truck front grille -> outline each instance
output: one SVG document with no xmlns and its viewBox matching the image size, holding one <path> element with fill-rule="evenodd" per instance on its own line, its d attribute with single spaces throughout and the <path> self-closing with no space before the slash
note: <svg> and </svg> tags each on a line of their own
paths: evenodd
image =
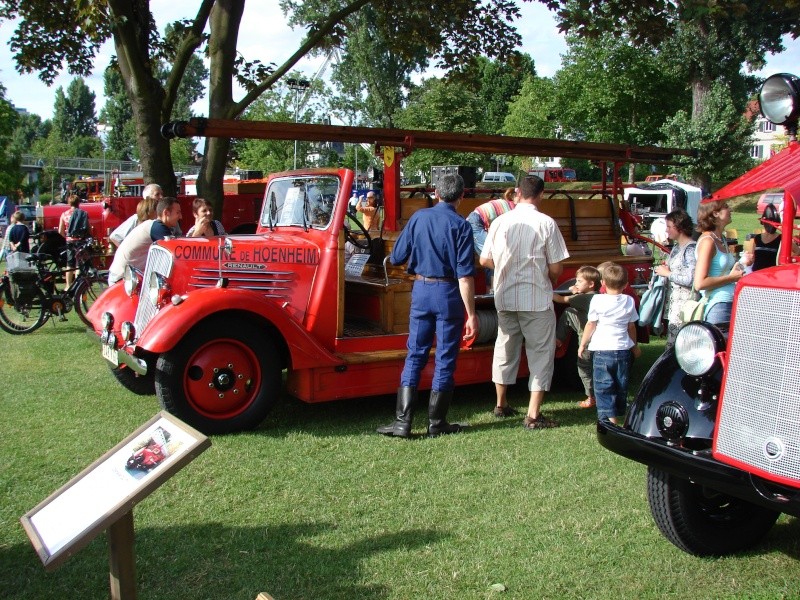
<svg viewBox="0 0 800 600">
<path fill-rule="evenodd" d="M 796 485 L 800 484 L 800 291 L 743 286 L 738 295 L 735 320 L 731 325 L 726 379 L 717 427 L 714 455 L 721 461 L 752 467 L 752 471 L 769 479 Z"/>
<path fill-rule="evenodd" d="M 173 258 L 170 252 L 159 246 L 154 245 L 149 250 L 148 257 L 139 294 L 137 309 L 134 322 L 136 332 L 142 332 L 146 326 L 158 311 L 158 307 L 151 302 L 147 289 L 150 279 L 150 275 L 154 272 L 166 278 L 170 276 L 173 264 Z"/>
<path fill-rule="evenodd" d="M 216 286 L 221 276 L 226 279 L 230 288 L 246 289 L 260 293 L 266 297 L 281 300 L 289 300 L 290 283 L 294 280 L 294 273 L 287 271 L 248 269 L 231 269 L 223 267 L 221 271 L 217 268 L 204 268 L 196 269 L 190 279 L 189 284 L 190 288 L 206 288 Z"/>
</svg>

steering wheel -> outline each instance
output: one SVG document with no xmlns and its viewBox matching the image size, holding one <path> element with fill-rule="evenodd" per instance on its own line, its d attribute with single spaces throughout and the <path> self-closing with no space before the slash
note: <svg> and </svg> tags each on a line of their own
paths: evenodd
<svg viewBox="0 0 800 600">
<path fill-rule="evenodd" d="M 368 250 L 371 248 L 371 238 L 368 231 L 360 221 L 356 217 L 356 216 L 348 212 L 343 222 L 346 240 L 350 242 L 359 249 Z M 348 224 L 348 219 L 354 222 L 359 230 L 364 235 L 364 239 L 361 239 L 355 236 L 351 228 Z"/>
</svg>

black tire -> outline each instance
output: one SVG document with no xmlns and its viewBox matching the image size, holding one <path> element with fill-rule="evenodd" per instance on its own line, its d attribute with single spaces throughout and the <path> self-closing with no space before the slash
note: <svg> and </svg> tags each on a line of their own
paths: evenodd
<svg viewBox="0 0 800 600">
<path fill-rule="evenodd" d="M 44 293 L 38 287 L 24 303 L 14 302 L 8 281 L 3 281 L 0 285 L 0 328 L 13 335 L 21 335 L 30 333 L 41 327 L 49 317 L 49 313 L 46 309 Z"/>
<path fill-rule="evenodd" d="M 780 513 L 709 489 L 651 466 L 648 470 L 648 499 L 652 515 L 659 529 L 668 540 L 685 552 L 700 556 L 718 556 L 732 554 L 752 547 L 772 528 Z"/>
<path fill-rule="evenodd" d="M 155 394 L 155 378 L 152 366 L 148 369 L 148 374 L 144 375 L 138 375 L 131 369 L 127 367 L 118 367 L 114 368 L 109 365 L 111 372 L 120 384 L 128 390 L 137 395 L 144 396 L 150 396 Z"/>
<path fill-rule="evenodd" d="M 221 434 L 253 429 L 261 423 L 279 398 L 282 385 L 281 373 L 284 361 L 279 355 L 275 343 L 249 320 L 242 318 L 213 319 L 196 327 L 171 350 L 160 355 L 156 364 L 155 377 L 156 393 L 163 408 L 197 429 L 207 434 Z"/>
<path fill-rule="evenodd" d="M 75 289 L 73 297 L 75 310 L 79 317 L 89 328 L 93 325 L 86 316 L 91 307 L 97 299 L 108 287 L 108 272 L 98 271 L 95 276 L 82 278 Z"/>
</svg>

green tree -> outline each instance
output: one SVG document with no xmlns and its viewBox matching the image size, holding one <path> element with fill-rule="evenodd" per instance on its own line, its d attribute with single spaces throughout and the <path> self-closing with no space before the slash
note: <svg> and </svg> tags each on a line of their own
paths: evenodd
<svg viewBox="0 0 800 600">
<path fill-rule="evenodd" d="M 396 121 L 399 128 L 468 133 L 479 133 L 484 113 L 480 98 L 477 93 L 471 92 L 458 82 L 445 79 L 431 78 L 423 81 L 418 87 L 413 89 L 406 108 L 398 113 Z M 488 159 L 482 154 L 424 149 L 417 149 L 403 161 L 406 177 L 418 174 L 428 176 L 432 165 L 440 165 L 455 164 L 473 166 L 482 166 Z"/>
<path fill-rule="evenodd" d="M 78 77 L 71 81 L 65 94 L 63 89 L 60 85 L 56 91 L 54 106 L 53 127 L 61 139 L 68 141 L 82 137 L 91 137 L 96 136 L 96 130 L 97 120 L 95 108 L 95 94 L 88 87 L 82 78 Z"/>
<path fill-rule="evenodd" d="M 555 118 L 566 137 L 584 138 L 589 141 L 643 145 L 653 145 L 663 141 L 662 125 L 682 107 L 688 105 L 690 97 L 685 85 L 662 55 L 651 49 L 634 47 L 626 35 L 584 39 L 568 36 L 568 51 L 563 60 L 563 68 L 555 75 L 555 95 L 552 107 Z M 634 166 L 631 162 L 629 169 L 629 181 L 634 182 Z"/>
<path fill-rule="evenodd" d="M 782 51 L 782 36 L 787 33 L 800 34 L 800 3 L 795 1 L 773 0 L 541 0 L 556 12 L 561 29 L 583 37 L 595 38 L 608 35 L 628 34 L 636 46 L 654 48 L 671 59 L 678 76 L 687 81 L 692 94 L 691 121 L 698 123 L 706 119 L 703 114 L 708 106 L 717 106 L 717 99 L 712 98 L 712 90 L 720 83 L 728 88 L 731 102 L 741 116 L 755 80 L 742 74 L 740 69 L 744 63 L 753 69 L 763 67 L 766 53 Z M 694 181 L 707 189 L 710 185 L 710 173 L 695 171 Z M 721 127 L 720 134 L 735 137 L 738 119 Z"/>
<path fill-rule="evenodd" d="M 507 135 L 538 138 L 551 138 L 556 137 L 557 124 L 554 114 L 556 109 L 554 105 L 555 89 L 553 79 L 544 77 L 529 76 L 524 81 L 518 95 L 514 97 L 509 105 L 509 109 L 503 125 L 503 133 Z M 518 170 L 525 171 L 540 160 L 548 157 L 515 157 L 512 162 Z"/>
<path fill-rule="evenodd" d="M 42 139 L 47 137 L 52 127 L 52 122 L 49 120 L 43 121 L 39 115 L 32 113 L 25 113 L 21 114 L 17 114 L 16 123 L 11 138 L 9 150 L 14 154 L 19 155 L 30 153 L 34 142 L 38 139 Z"/>
<path fill-rule="evenodd" d="M 534 62 L 530 55 L 514 53 L 506 60 L 491 60 L 485 57 L 477 57 L 474 68 L 477 72 L 475 79 L 476 90 L 484 108 L 484 118 L 481 127 L 481 132 L 489 134 L 497 134 L 502 130 L 505 119 L 509 112 L 511 101 L 519 94 L 524 82 L 528 77 L 536 76 Z"/>
<path fill-rule="evenodd" d="M 73 2 L 69 0 L 0 0 L 0 18 L 17 18 L 17 27 L 10 43 L 20 72 L 38 71 L 41 79 L 51 83 L 64 64 L 72 74 L 83 75 L 91 73 L 93 59 L 100 45 L 110 37 L 114 42 L 119 68 L 133 112 L 141 163 L 148 181 L 158 180 L 169 193 L 174 192 L 169 144 L 159 136 L 161 124 L 169 119 L 190 57 L 205 41 L 210 64 L 209 118 L 238 118 L 256 98 L 287 74 L 302 57 L 315 50 L 324 51 L 343 43 L 351 16 L 374 0 L 330 0 L 283 1 L 280 6 L 292 15 L 292 23 L 309 30 L 296 51 L 281 67 L 267 66 L 257 61 L 248 62 L 235 48 L 245 0 L 201 0 L 193 20 L 174 23 L 176 33 L 171 43 L 175 50 L 167 83 L 162 85 L 157 76 L 157 60 L 165 51 L 164 39 L 158 34 L 148 0 L 108 0 L 104 2 Z M 514 0 L 444 0 L 432 11 L 429 1 L 409 0 L 400 4 L 374 3 L 380 8 L 375 26 L 386 32 L 385 38 L 397 41 L 398 49 L 428 47 L 441 66 L 452 67 L 471 55 L 509 52 L 520 40 L 510 22 L 520 14 Z M 222 198 L 222 178 L 228 157 L 229 141 L 216 138 L 207 140 L 203 169 L 197 186 L 216 205 Z M 243 99 L 233 101 L 233 80 L 238 80 L 248 89 Z M 391 31 L 401 32 L 402 42 L 391 35 Z M 203 34 L 207 24 L 211 33 Z"/>
<path fill-rule="evenodd" d="M 136 143 L 136 131 L 133 110 L 127 96 L 123 80 L 115 60 L 104 71 L 104 93 L 106 100 L 105 104 L 100 113 L 100 121 L 110 127 L 105 136 L 108 158 L 119 160 L 134 160 L 138 155 Z"/>
<path fill-rule="evenodd" d="M 754 162 L 750 156 L 749 151 L 752 141 L 754 123 L 745 117 L 731 97 L 729 89 L 720 82 L 714 82 L 706 97 L 704 110 L 693 119 L 687 110 L 681 110 L 664 124 L 663 131 L 666 137 L 665 142 L 669 146 L 698 148 L 698 158 L 681 157 L 682 167 L 688 178 L 703 181 L 707 177 L 719 180 L 733 179 L 754 166 Z"/>
<path fill-rule="evenodd" d="M 19 117 L 10 102 L 5 99 L 6 88 L 0 83 L 0 195 L 6 195 L 16 199 L 16 191 L 19 187 L 22 178 L 20 170 L 20 155 L 11 143 L 17 121 Z"/>
<path fill-rule="evenodd" d="M 402 33 L 392 30 L 390 39 L 385 36 L 385 30 L 374 28 L 373 23 L 377 20 L 376 8 L 368 4 L 350 19 L 353 25 L 342 42 L 341 60 L 332 67 L 332 82 L 338 87 L 338 107 L 340 111 L 359 115 L 363 124 L 392 128 L 394 115 L 403 105 L 405 94 L 411 85 L 410 76 L 412 72 L 424 69 L 428 61 L 426 48 L 419 47 L 416 52 L 398 53 L 395 41 Z"/>
</svg>

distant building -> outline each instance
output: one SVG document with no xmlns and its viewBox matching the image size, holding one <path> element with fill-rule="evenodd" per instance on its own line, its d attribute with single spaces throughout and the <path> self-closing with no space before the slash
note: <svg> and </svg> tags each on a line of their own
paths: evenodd
<svg viewBox="0 0 800 600">
<path fill-rule="evenodd" d="M 765 118 L 761 115 L 759 101 L 753 100 L 748 103 L 745 112 L 746 118 L 755 120 L 755 127 L 752 146 L 750 152 L 751 157 L 758 162 L 762 162 L 768 159 L 786 146 L 788 139 L 784 127 L 776 125 Z"/>
<path fill-rule="evenodd" d="M 758 161 L 762 161 L 766 160 L 779 151 L 787 145 L 787 138 L 784 127 L 773 124 L 762 116 L 756 117 L 756 124 L 753 144 L 751 148 L 751 157 Z"/>
</svg>

